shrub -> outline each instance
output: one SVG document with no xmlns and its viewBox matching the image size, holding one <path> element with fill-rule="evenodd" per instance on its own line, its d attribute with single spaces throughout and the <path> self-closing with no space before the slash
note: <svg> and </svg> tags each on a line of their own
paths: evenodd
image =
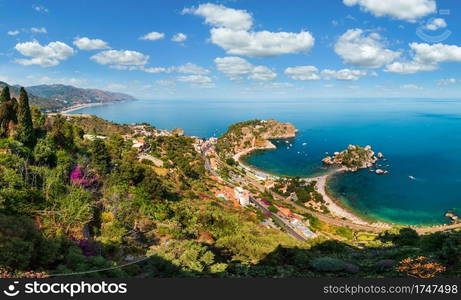
<svg viewBox="0 0 461 300">
<path fill-rule="evenodd" d="M 330 257 L 321 257 L 313 260 L 312 260 L 311 264 L 312 268 L 316 270 L 316 271 L 325 272 L 337 272 L 342 271 L 345 269 L 346 265 L 342 260 Z"/>
</svg>

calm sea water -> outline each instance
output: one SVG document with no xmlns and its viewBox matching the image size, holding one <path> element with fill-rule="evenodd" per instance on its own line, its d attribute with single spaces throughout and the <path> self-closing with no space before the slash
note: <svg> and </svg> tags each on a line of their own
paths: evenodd
<svg viewBox="0 0 461 300">
<path fill-rule="evenodd" d="M 452 100 L 382 99 L 323 99 L 319 100 L 253 101 L 224 101 L 198 100 L 139 101 L 88 108 L 74 112 L 94 114 L 111 121 L 122 123 L 147 122 L 159 128 L 170 129 L 181 126 L 189 135 L 208 137 L 221 135 L 231 123 L 256 118 L 262 119 L 273 118 L 281 121 L 293 123 L 299 130 L 297 137 L 287 142 L 276 140 L 277 150 L 260 152 L 246 158 L 247 162 L 261 169 L 281 175 L 309 176 L 326 172 L 320 161 L 328 153 L 344 150 L 348 144 L 371 145 L 375 151 L 383 152 L 387 160 L 381 163 L 391 174 L 379 176 L 367 170 L 335 175 L 328 184 L 330 192 L 352 209 L 366 217 L 404 224 L 434 224 L 447 222 L 444 214 L 449 208 L 461 212 L 461 101 Z"/>
</svg>

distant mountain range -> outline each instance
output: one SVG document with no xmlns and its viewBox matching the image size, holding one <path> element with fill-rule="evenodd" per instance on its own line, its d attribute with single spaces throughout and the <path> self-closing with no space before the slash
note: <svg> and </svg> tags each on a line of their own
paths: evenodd
<svg viewBox="0 0 461 300">
<path fill-rule="evenodd" d="M 132 101 L 137 99 L 127 94 L 106 91 L 95 89 L 84 89 L 68 85 L 56 84 L 50 85 L 41 85 L 26 87 L 26 89 L 29 95 L 29 100 L 31 104 L 37 106 L 45 111 L 58 111 L 65 108 L 80 104 L 101 103 L 106 103 L 124 101 Z M 0 81 L 0 89 L 8 85 L 12 96 L 18 98 L 20 86 L 16 85 L 11 85 Z"/>
</svg>

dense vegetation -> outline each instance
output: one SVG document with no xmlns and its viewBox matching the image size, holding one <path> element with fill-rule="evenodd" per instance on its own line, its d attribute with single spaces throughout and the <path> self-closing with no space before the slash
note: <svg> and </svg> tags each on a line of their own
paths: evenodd
<svg viewBox="0 0 461 300">
<path fill-rule="evenodd" d="M 239 144 L 243 140 L 244 134 L 243 129 L 246 128 L 252 129 L 257 126 L 262 124 L 260 120 L 250 120 L 236 123 L 229 126 L 228 130 L 223 135 L 219 137 L 216 146 L 217 152 L 225 156 L 229 154 L 233 154 L 234 150 L 234 145 Z M 250 146 L 249 141 L 244 142 L 248 144 L 245 146 Z M 263 127 L 261 127 L 260 130 L 268 130 Z"/>
<path fill-rule="evenodd" d="M 133 264 L 109 271 L 88 273 L 78 276 L 128 276 L 161 277 L 187 276 L 200 277 L 305 277 L 328 276 L 412 276 L 423 277 L 460 275 L 461 232 L 431 234 L 420 237 L 412 229 L 397 229 L 378 235 L 338 228 L 333 231 L 325 230 L 329 226 L 310 216 L 312 227 L 322 233 L 318 238 L 305 242 L 297 241 L 279 230 L 265 228 L 260 221 L 265 217 L 253 208 L 236 208 L 229 202 L 216 198 L 210 190 L 220 184 L 206 173 L 202 156 L 193 147 L 194 138 L 177 135 L 146 137 L 147 152 L 163 161 L 163 167 L 138 159 L 138 153 L 132 147 L 132 139 L 123 139 L 122 134 L 131 132 L 128 128 L 107 123 L 96 118 L 89 119 L 83 129 L 79 120 L 60 116 L 47 116 L 29 105 L 27 92 L 22 88 L 18 102 L 4 88 L 0 101 L 2 131 L 0 141 L 0 277 L 44 277 L 54 274 L 90 271 L 129 263 Z M 286 192 L 295 192 L 300 199 L 315 197 L 312 185 L 302 186 L 293 181 Z M 89 125 L 98 134 L 105 134 L 107 138 L 83 139 Z M 334 241 L 329 238 L 334 237 L 342 241 Z"/>
</svg>

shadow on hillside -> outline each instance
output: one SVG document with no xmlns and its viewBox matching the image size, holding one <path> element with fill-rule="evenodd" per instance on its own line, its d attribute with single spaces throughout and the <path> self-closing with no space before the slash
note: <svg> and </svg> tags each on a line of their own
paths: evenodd
<svg viewBox="0 0 461 300">
<path fill-rule="evenodd" d="M 396 233 L 389 232 L 381 235 L 379 240 L 386 243 L 375 247 L 367 246 L 359 247 L 349 245 L 343 242 L 331 240 L 323 241 L 312 241 L 309 248 L 290 248 L 278 246 L 256 264 L 245 264 L 234 261 L 226 249 L 220 249 L 205 243 L 200 244 L 202 248 L 192 248 L 187 245 L 177 248 L 172 244 L 167 253 L 172 259 L 167 260 L 157 255 L 138 263 L 134 261 L 128 265 L 101 272 L 85 272 L 115 267 L 112 262 L 99 255 L 110 256 L 110 245 L 99 244 L 86 240 L 77 242 L 65 239 L 49 239 L 36 229 L 35 225 L 29 218 L 0 215 L 0 276 L 4 269 L 9 267 L 18 270 L 36 270 L 53 269 L 52 274 L 64 274 L 79 272 L 78 277 L 130 277 L 153 278 L 188 278 L 192 277 L 217 278 L 229 277 L 234 278 L 299 278 L 322 277 L 399 277 L 407 275 L 396 271 L 395 267 L 402 260 L 409 257 L 426 257 L 446 268 L 445 272 L 438 274 L 445 277 L 461 277 L 461 231 L 441 232 L 419 236 L 411 229 L 401 229 Z M 246 254 L 252 255 L 254 249 L 242 245 L 240 256 Z M 112 257 L 117 261 L 124 253 Z M 210 252 L 214 253 L 214 258 L 209 256 Z"/>
<path fill-rule="evenodd" d="M 142 267 L 145 277 L 205 277 L 220 278 L 224 277 L 243 278 L 301 278 L 324 277 L 404 277 L 408 275 L 395 270 L 400 261 L 406 258 L 423 256 L 446 267 L 446 271 L 435 275 L 446 277 L 461 277 L 461 252 L 461 232 L 443 233 L 435 233 L 415 238 L 405 230 L 402 235 L 385 235 L 381 238 L 386 241 L 393 240 L 394 246 L 370 247 L 355 247 L 339 241 L 330 240 L 321 242 L 308 249 L 304 249 L 296 247 L 290 248 L 279 246 L 265 257 L 257 264 L 253 265 L 234 263 L 229 264 L 225 272 L 216 273 L 206 272 L 185 272 L 170 262 L 158 257 L 153 258 Z"/>
</svg>

